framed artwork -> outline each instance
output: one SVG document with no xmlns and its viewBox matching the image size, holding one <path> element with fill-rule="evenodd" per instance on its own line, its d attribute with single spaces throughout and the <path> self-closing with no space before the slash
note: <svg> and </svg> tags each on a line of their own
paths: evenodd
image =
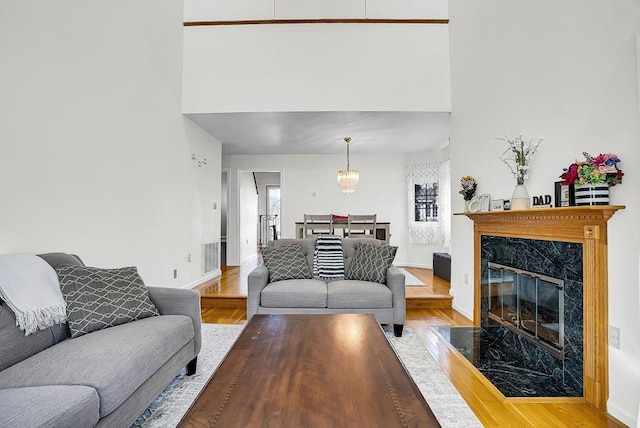
<svg viewBox="0 0 640 428">
<path fill-rule="evenodd" d="M 490 194 L 481 194 L 479 198 L 479 211 L 483 212 L 488 211 L 490 210 L 491 198 Z"/>
<path fill-rule="evenodd" d="M 491 200 L 491 205 L 490 210 L 493 211 L 503 211 L 504 209 L 504 200 L 502 199 L 497 199 L 495 200 Z"/>
</svg>

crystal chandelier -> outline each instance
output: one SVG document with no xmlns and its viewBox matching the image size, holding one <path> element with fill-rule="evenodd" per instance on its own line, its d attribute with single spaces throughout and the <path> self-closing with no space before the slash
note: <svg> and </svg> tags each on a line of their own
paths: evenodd
<svg viewBox="0 0 640 428">
<path fill-rule="evenodd" d="M 346 136 L 344 139 L 347 145 L 347 166 L 346 170 L 339 170 L 337 176 L 337 180 L 342 192 L 348 195 L 354 192 L 359 182 L 359 172 L 356 170 L 349 170 L 349 145 L 351 138 Z"/>
</svg>

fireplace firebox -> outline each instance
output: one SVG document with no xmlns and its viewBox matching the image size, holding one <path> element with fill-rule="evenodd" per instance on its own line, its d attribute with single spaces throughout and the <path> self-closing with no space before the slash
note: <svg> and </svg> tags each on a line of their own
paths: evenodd
<svg viewBox="0 0 640 428">
<path fill-rule="evenodd" d="M 509 328 L 518 334 L 553 353 L 556 357 L 564 358 L 564 280 L 492 262 L 488 262 L 488 316 L 491 321 Z"/>
</svg>

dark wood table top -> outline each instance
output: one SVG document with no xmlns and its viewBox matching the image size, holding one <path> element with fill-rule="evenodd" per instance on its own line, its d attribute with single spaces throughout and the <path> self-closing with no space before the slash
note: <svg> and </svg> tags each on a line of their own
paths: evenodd
<svg viewBox="0 0 640 428">
<path fill-rule="evenodd" d="M 435 427 L 440 426 L 425 400 L 393 350 L 373 315 L 355 314 L 331 315 L 254 315 L 234 345 L 180 423 L 180 427 Z"/>
</svg>

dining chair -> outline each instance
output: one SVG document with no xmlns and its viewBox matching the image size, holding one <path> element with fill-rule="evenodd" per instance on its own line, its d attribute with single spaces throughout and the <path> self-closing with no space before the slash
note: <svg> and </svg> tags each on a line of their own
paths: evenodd
<svg viewBox="0 0 640 428">
<path fill-rule="evenodd" d="M 353 235 L 360 237 L 363 235 L 370 235 L 370 237 L 375 238 L 376 236 L 375 232 L 376 226 L 377 214 L 367 215 L 353 215 L 349 214 L 347 221 L 347 227 L 346 236 L 350 237 Z"/>
<path fill-rule="evenodd" d="M 333 235 L 334 231 L 332 219 L 332 215 L 314 215 L 304 214 L 303 237 L 311 237 L 321 235 Z"/>
</svg>

